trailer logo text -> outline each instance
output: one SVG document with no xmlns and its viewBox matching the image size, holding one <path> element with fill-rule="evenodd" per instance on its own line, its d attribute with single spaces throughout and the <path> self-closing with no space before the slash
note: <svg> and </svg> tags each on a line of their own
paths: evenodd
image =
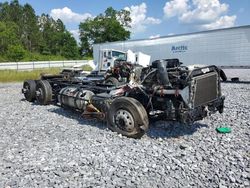
<svg viewBox="0 0 250 188">
<path fill-rule="evenodd" d="M 181 46 L 172 46 L 171 50 L 173 53 L 186 52 L 188 49 L 188 47 L 184 45 L 179 45 Z"/>
</svg>

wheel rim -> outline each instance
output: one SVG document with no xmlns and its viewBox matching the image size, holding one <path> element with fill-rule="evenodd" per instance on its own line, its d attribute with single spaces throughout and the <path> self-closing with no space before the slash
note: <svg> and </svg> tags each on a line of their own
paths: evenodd
<svg viewBox="0 0 250 188">
<path fill-rule="evenodd" d="M 24 87 L 28 92 L 30 89 L 30 85 L 27 83 L 26 82 Z"/>
<path fill-rule="evenodd" d="M 44 97 L 42 88 L 39 87 L 37 91 L 36 92 L 37 99 L 41 102 L 42 100 L 43 102 Z"/>
<path fill-rule="evenodd" d="M 30 85 L 27 83 L 24 84 L 24 90 L 25 88 L 24 92 L 25 90 L 24 94 L 27 96 L 31 95 L 30 94 Z"/>
<path fill-rule="evenodd" d="M 132 132 L 134 130 L 135 126 L 134 119 L 131 113 L 123 109 L 121 109 L 116 112 L 115 121 L 116 126 L 122 130 L 129 132 Z"/>
</svg>

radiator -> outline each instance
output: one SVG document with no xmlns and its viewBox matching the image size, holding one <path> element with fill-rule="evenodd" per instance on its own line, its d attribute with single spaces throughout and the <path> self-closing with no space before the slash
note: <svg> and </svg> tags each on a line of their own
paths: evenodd
<svg viewBox="0 0 250 188">
<path fill-rule="evenodd" d="M 208 103 L 216 99 L 217 99 L 218 95 L 219 95 L 218 90 L 218 75 L 216 72 L 213 72 L 209 73 L 199 76 L 193 78 L 194 87 L 193 102 L 193 106 L 195 107 L 200 106 L 204 104 Z"/>
</svg>

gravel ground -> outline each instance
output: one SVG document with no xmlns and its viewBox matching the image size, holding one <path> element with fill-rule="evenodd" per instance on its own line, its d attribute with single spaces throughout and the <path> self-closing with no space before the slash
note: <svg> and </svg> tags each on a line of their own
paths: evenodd
<svg viewBox="0 0 250 188">
<path fill-rule="evenodd" d="M 226 97 L 224 114 L 216 114 L 190 126 L 175 123 L 157 122 L 152 124 L 148 133 L 139 140 L 127 138 L 110 131 L 106 127 L 105 123 L 93 120 L 84 120 L 78 116 L 80 115 L 53 105 L 41 106 L 27 102 L 20 92 L 22 84 L 0 84 L 0 187 L 78 187 L 202 187 L 250 187 L 250 130 L 250 84 L 222 84 L 223 92 Z M 228 134 L 218 134 L 214 129 L 224 125 L 232 128 L 232 132 Z"/>
<path fill-rule="evenodd" d="M 223 69 L 223 70 L 226 74 L 228 76 L 228 80 L 229 80 L 234 77 L 239 77 L 239 80 L 242 81 L 250 81 L 250 69 Z"/>
</svg>

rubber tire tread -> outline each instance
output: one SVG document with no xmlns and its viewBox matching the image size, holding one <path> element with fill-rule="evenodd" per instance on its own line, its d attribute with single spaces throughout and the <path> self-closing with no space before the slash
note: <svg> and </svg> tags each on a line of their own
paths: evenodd
<svg viewBox="0 0 250 188">
<path fill-rule="evenodd" d="M 33 80 L 25 80 L 23 84 L 23 88 L 25 88 L 25 85 L 28 84 L 29 88 L 29 93 L 25 93 L 24 95 L 26 100 L 30 102 L 34 102 L 36 98 L 36 82 Z"/>
<path fill-rule="evenodd" d="M 109 129 L 113 131 L 117 132 L 125 136 L 133 138 L 141 138 L 145 133 L 148 130 L 149 124 L 148 116 L 146 111 L 142 104 L 137 100 L 133 98 L 129 97 L 119 97 L 114 100 L 111 104 L 109 109 L 108 110 L 107 120 Z M 115 124 L 114 120 L 114 116 L 115 114 L 119 109 L 123 109 L 129 111 L 133 117 L 135 123 L 135 127 L 133 131 L 131 132 L 127 132 L 118 128 Z"/>
<path fill-rule="evenodd" d="M 44 97 L 43 95 L 43 100 L 40 100 L 37 96 L 37 102 L 42 105 L 46 105 L 50 104 L 50 103 L 52 100 L 52 89 L 50 83 L 46 80 L 39 80 L 36 86 L 36 90 L 40 89 L 38 88 L 40 87 L 43 91 Z"/>
</svg>

